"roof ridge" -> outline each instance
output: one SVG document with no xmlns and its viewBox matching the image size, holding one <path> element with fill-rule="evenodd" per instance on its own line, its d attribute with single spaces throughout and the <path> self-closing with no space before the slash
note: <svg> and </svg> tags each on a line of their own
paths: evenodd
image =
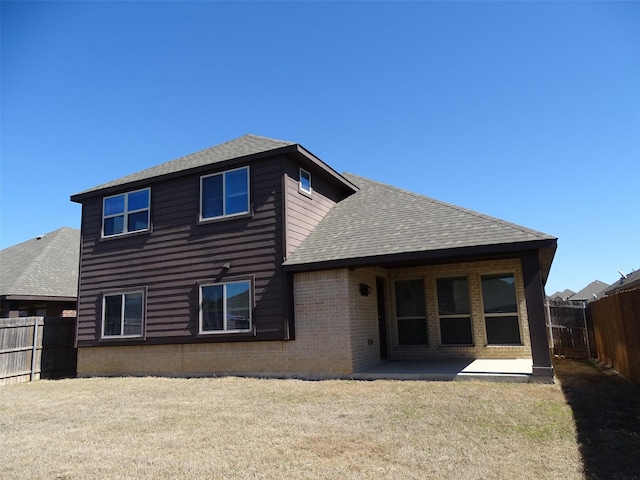
<svg viewBox="0 0 640 480">
<path fill-rule="evenodd" d="M 262 140 L 265 140 L 278 143 L 281 143 L 285 145 L 294 145 L 298 143 L 285 140 L 278 139 L 249 133 L 235 139 L 233 139 L 236 140 L 246 137 L 250 137 Z M 234 140 L 231 140 L 228 142 L 230 142 Z M 225 142 L 223 143 L 229 143 Z"/>
<path fill-rule="evenodd" d="M 531 234 L 543 239 L 549 238 L 549 235 L 545 234 L 542 232 L 524 227 L 517 224 L 488 215 L 453 204 L 436 199 L 432 197 L 391 185 L 354 174 L 348 172 L 344 172 L 344 175 L 348 175 L 362 179 L 362 180 L 371 182 L 388 189 L 394 190 L 400 193 L 408 195 L 416 198 L 425 199 L 451 209 L 471 215 L 486 220 L 491 221 L 497 224 L 503 225 L 526 234 Z"/>
</svg>

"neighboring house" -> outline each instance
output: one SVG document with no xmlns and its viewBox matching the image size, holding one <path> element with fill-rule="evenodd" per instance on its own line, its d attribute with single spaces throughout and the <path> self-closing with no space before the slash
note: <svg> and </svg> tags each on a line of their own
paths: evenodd
<svg viewBox="0 0 640 480">
<path fill-rule="evenodd" d="M 640 270 L 633 270 L 628 274 L 621 274 L 621 278 L 617 281 L 613 283 L 605 289 L 605 295 L 611 295 L 618 292 L 630 290 L 640 288 Z"/>
<path fill-rule="evenodd" d="M 569 289 L 565 289 L 565 290 L 561 292 L 559 291 L 549 296 L 548 297 L 549 300 L 556 301 L 567 301 L 571 296 L 575 294 L 576 293 Z"/>
<path fill-rule="evenodd" d="M 609 286 L 609 285 L 599 280 L 595 280 L 589 284 L 584 288 L 568 298 L 569 301 L 584 302 L 589 302 L 601 298 L 605 295 L 605 291 Z"/>
<path fill-rule="evenodd" d="M 80 230 L 65 227 L 0 251 L 0 317 L 46 316 L 51 317 L 75 317 L 78 285 L 78 271 L 80 236 Z"/>
<path fill-rule="evenodd" d="M 337 172 L 298 144 L 248 135 L 78 193 L 70 198 L 82 205 L 82 238 L 77 341 L 79 375 L 126 374 L 204 375 L 227 373 L 330 376 L 347 375 L 389 359 L 496 358 L 533 358 L 533 375 L 552 376 L 545 321 L 543 289 L 557 245 L 555 237 L 361 177 Z"/>
</svg>

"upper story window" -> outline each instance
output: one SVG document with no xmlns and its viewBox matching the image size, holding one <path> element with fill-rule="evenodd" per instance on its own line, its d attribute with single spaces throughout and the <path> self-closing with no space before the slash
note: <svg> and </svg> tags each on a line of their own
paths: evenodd
<svg viewBox="0 0 640 480">
<path fill-rule="evenodd" d="M 150 188 L 143 189 L 103 198 L 103 237 L 113 236 L 135 232 L 144 231 L 149 230 L 150 192 Z"/>
<path fill-rule="evenodd" d="M 304 193 L 311 194 L 312 193 L 311 178 L 311 174 L 307 171 L 301 168 L 299 170 L 299 191 Z"/>
<path fill-rule="evenodd" d="M 249 213 L 250 209 L 249 180 L 249 167 L 245 167 L 237 169 L 230 170 L 220 173 L 201 177 L 201 200 L 200 216 L 201 220 L 229 217 Z"/>
</svg>

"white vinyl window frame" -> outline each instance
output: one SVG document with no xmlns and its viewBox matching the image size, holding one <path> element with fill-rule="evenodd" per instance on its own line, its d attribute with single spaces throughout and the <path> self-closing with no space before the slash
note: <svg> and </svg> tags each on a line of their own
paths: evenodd
<svg viewBox="0 0 640 480">
<path fill-rule="evenodd" d="M 146 288 L 139 289 L 131 289 L 115 292 L 103 292 L 102 299 L 101 326 L 101 339 L 109 340 L 126 339 L 137 339 L 144 338 L 146 319 Z M 119 319 L 119 327 L 120 333 L 116 334 L 107 333 L 107 313 L 109 299 L 116 299 L 120 298 Z M 132 302 L 135 297 L 140 297 L 140 306 L 139 317 L 130 319 L 133 320 L 140 319 L 139 331 L 135 333 L 125 333 L 132 325 L 131 323 L 127 324 L 127 311 L 128 299 Z"/>
<path fill-rule="evenodd" d="M 254 293 L 254 278 L 243 277 L 241 278 L 236 278 L 221 282 L 210 282 L 204 281 L 198 283 L 198 333 L 201 335 L 215 335 L 241 333 L 252 333 L 254 328 L 253 319 Z M 220 312 L 222 318 L 217 321 L 221 323 L 221 328 L 207 328 L 205 324 L 207 322 L 204 303 L 205 298 L 205 289 L 214 288 L 222 293 L 222 312 Z M 236 288 L 242 288 L 246 286 L 248 295 L 247 302 L 243 309 L 247 311 L 245 318 L 233 318 L 238 316 L 233 312 L 239 310 L 229 305 L 229 294 Z M 239 322 L 247 322 L 246 328 L 238 328 Z M 212 323 L 217 320 L 211 319 Z"/>
<path fill-rule="evenodd" d="M 199 205 L 199 221 L 204 222 L 249 215 L 251 212 L 251 182 L 250 168 L 248 165 L 242 167 L 236 168 L 201 176 L 200 179 Z M 246 201 L 244 202 L 243 209 L 237 212 L 227 213 L 229 206 L 229 187 L 227 179 L 233 174 L 241 171 L 245 171 L 246 193 L 234 194 L 235 196 L 246 195 Z M 206 207 L 205 202 L 205 183 L 208 179 L 212 179 L 219 176 L 222 180 L 222 191 L 220 196 L 221 206 L 221 213 L 216 215 L 205 215 L 205 211 Z"/>
<path fill-rule="evenodd" d="M 299 192 L 308 195 L 312 195 L 312 180 L 311 173 L 301 167 L 299 169 Z"/>
<path fill-rule="evenodd" d="M 137 233 L 150 231 L 151 219 L 151 187 L 144 188 L 109 196 L 103 198 L 102 207 L 102 224 L 101 228 L 102 238 L 110 238 Z M 129 228 L 129 221 L 131 216 L 146 212 L 146 228 L 134 229 Z M 130 198 L 142 192 L 147 192 L 147 201 L 146 206 L 140 208 L 135 208 L 135 206 L 131 205 Z M 122 231 L 112 233 L 108 233 L 105 226 L 110 219 L 115 222 L 118 217 L 122 217 Z M 122 198 L 123 209 L 115 212 L 107 213 L 108 207 L 108 203 L 118 198 Z"/>
</svg>

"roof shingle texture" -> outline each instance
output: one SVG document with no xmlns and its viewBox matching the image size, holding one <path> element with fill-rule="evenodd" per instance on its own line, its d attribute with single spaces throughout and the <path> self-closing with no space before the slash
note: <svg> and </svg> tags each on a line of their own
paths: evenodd
<svg viewBox="0 0 640 480">
<path fill-rule="evenodd" d="M 333 208 L 287 260 L 284 265 L 294 265 L 339 260 L 457 248 L 503 244 L 551 239 L 555 237 L 489 216 L 355 175 L 344 173 L 345 177 L 360 188 L 358 192 L 341 201 Z"/>
<path fill-rule="evenodd" d="M 604 294 L 605 290 L 609 287 L 609 285 L 599 280 L 595 280 L 581 290 L 576 293 L 567 299 L 573 301 L 591 301 L 597 298 L 601 298 Z"/>
<path fill-rule="evenodd" d="M 60 297 L 77 297 L 80 236 L 80 230 L 64 227 L 55 231 L 2 250 L 0 252 L 0 295 L 14 295 Z"/>
<path fill-rule="evenodd" d="M 123 185 L 134 182 L 190 170 L 195 168 L 246 156 L 260 153 L 295 144 L 295 143 L 248 134 L 241 137 L 159 165 L 141 171 L 97 186 L 81 192 L 75 195 L 81 195 L 111 187 Z"/>
</svg>

